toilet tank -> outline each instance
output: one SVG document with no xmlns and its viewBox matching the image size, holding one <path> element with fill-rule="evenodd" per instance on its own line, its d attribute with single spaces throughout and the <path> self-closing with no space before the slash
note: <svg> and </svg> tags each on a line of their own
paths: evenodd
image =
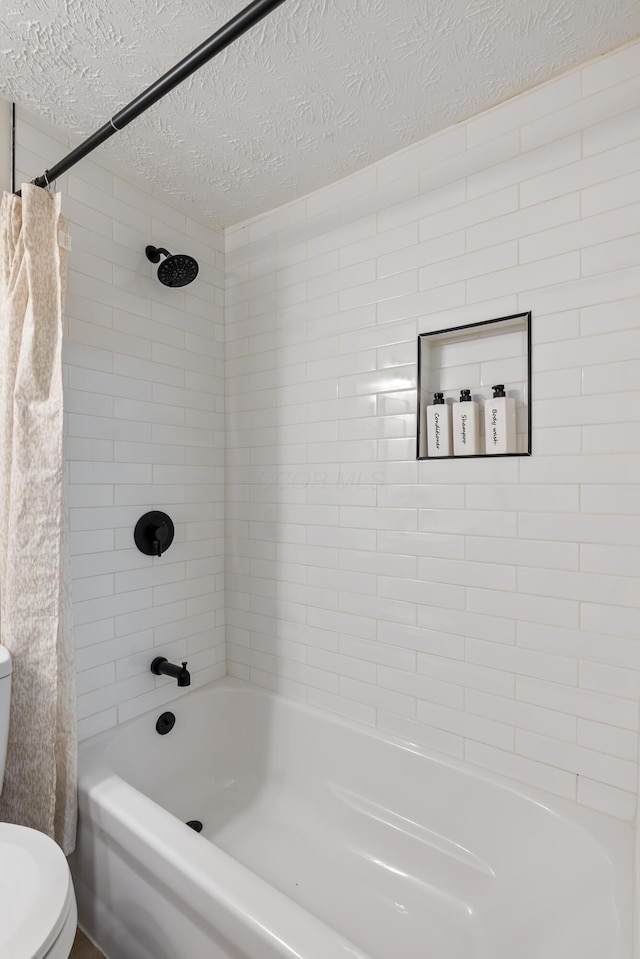
<svg viewBox="0 0 640 959">
<path fill-rule="evenodd" d="M 12 666 L 11 659 L 9 652 L 5 647 L 0 646 L 0 794 L 2 790 L 9 726 L 9 718 L 11 683 L 11 670 Z"/>
</svg>

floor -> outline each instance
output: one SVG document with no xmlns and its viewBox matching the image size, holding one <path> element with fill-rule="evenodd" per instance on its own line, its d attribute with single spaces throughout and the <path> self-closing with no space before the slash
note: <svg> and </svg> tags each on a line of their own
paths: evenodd
<svg viewBox="0 0 640 959">
<path fill-rule="evenodd" d="M 70 959 L 104 959 L 103 955 L 86 937 L 82 932 L 78 929 L 70 957 Z"/>
</svg>

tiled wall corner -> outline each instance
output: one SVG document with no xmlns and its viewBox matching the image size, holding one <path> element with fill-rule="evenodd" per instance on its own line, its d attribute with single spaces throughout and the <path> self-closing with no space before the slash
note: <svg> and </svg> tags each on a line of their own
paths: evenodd
<svg viewBox="0 0 640 959">
<path fill-rule="evenodd" d="M 226 231 L 227 269 L 226 357 L 227 401 L 227 668 L 234 674 L 629 820 L 636 807 L 640 677 L 640 389 L 640 138 L 640 43 L 635 43 L 516 98 L 307 198 Z M 529 310 L 533 313 L 533 458 L 415 462 L 416 334 Z"/>
<path fill-rule="evenodd" d="M 223 232 L 189 217 L 153 194 L 148 185 L 107 169 L 97 155 L 84 160 L 58 182 L 73 244 L 66 301 L 65 400 L 78 701 L 79 734 L 82 739 L 176 696 L 175 682 L 151 675 L 148 665 L 156 654 L 188 661 L 195 686 L 224 674 L 223 505 L 224 430 Z M 66 138 L 18 108 L 16 163 L 19 183 L 34 176 L 69 152 Z M 196 256 L 201 268 L 196 282 L 185 289 L 168 289 L 158 282 L 143 250 L 148 243 Z M 165 509 L 175 521 L 176 535 L 170 551 L 160 559 L 142 555 L 132 542 L 135 523 L 149 509 Z"/>
</svg>

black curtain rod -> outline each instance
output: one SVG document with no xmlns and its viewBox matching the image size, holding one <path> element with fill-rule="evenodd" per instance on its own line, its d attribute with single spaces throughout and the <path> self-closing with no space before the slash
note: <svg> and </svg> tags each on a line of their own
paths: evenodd
<svg viewBox="0 0 640 959">
<path fill-rule="evenodd" d="M 46 187 L 117 132 L 121 130 L 178 85 L 284 2 L 284 0 L 254 0 L 250 4 L 215 33 L 121 110 L 108 122 L 56 164 L 32 181 L 37 187 Z"/>
</svg>

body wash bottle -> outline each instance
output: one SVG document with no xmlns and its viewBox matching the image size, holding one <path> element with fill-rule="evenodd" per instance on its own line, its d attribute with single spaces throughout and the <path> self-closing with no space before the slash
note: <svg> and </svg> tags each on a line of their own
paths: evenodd
<svg viewBox="0 0 640 959">
<path fill-rule="evenodd" d="M 453 404 L 452 414 L 453 426 L 453 451 L 455 456 L 475 455 L 479 453 L 479 406 L 472 399 L 470 390 L 465 389 L 460 392 L 460 401 Z"/>
<path fill-rule="evenodd" d="M 506 396 L 504 386 L 500 384 L 493 387 L 493 397 L 485 402 L 485 430 L 486 454 L 503 454 L 516 452 L 516 427 L 515 402 L 513 398 Z"/>
<path fill-rule="evenodd" d="M 445 402 L 443 393 L 438 392 L 434 394 L 433 405 L 427 406 L 427 452 L 429 457 L 450 456 L 452 451 L 450 408 Z"/>
</svg>

